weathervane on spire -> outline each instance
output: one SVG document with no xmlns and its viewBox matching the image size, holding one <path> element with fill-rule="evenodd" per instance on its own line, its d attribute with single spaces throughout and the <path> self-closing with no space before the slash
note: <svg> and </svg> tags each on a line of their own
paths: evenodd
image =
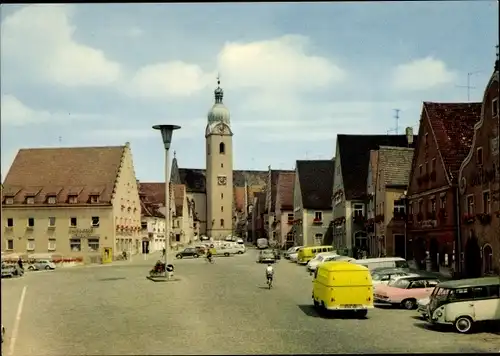
<svg viewBox="0 0 500 356">
<path fill-rule="evenodd" d="M 215 103 L 222 104 L 223 95 L 223 91 L 220 87 L 220 74 L 218 71 L 217 75 L 216 80 L 217 78 L 217 85 L 218 85 L 214 92 L 215 96 Z"/>
<path fill-rule="evenodd" d="M 220 74 L 218 71 L 217 75 L 217 79 L 216 77 L 217 80 L 217 84 L 219 88 L 220 86 Z"/>
</svg>

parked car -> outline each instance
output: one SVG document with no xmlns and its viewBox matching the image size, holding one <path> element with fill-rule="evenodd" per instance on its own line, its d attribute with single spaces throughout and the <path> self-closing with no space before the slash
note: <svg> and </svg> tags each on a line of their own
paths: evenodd
<svg viewBox="0 0 500 356">
<path fill-rule="evenodd" d="M 290 259 L 290 255 L 294 253 L 297 253 L 300 248 L 304 246 L 292 246 L 294 247 L 290 247 L 284 254 L 284 258 L 286 259 Z"/>
<path fill-rule="evenodd" d="M 381 285 L 386 285 L 395 280 L 401 277 L 405 277 L 410 276 L 417 277 L 420 275 L 398 270 L 388 270 L 386 271 L 381 271 L 377 273 L 372 273 L 372 281 L 374 286 Z"/>
<path fill-rule="evenodd" d="M 9 278 L 22 276 L 25 272 L 16 264 L 6 264 L 2 263 L 1 268 L 1 278 Z"/>
<path fill-rule="evenodd" d="M 258 261 L 256 262 L 261 263 L 275 263 L 276 261 L 274 252 L 271 250 L 261 250 L 259 254 Z"/>
<path fill-rule="evenodd" d="M 208 247 L 205 245 L 198 245 L 193 247 L 198 251 L 199 255 L 203 255 L 207 253 Z"/>
<path fill-rule="evenodd" d="M 237 238 L 236 241 L 238 244 L 244 244 L 244 240 L 241 238 Z"/>
<path fill-rule="evenodd" d="M 57 267 L 56 266 L 52 261 L 46 260 L 38 260 L 32 262 L 28 264 L 27 269 L 31 271 L 40 270 L 53 270 Z"/>
<path fill-rule="evenodd" d="M 189 257 L 198 258 L 200 255 L 200 253 L 198 249 L 194 248 L 185 248 L 184 250 L 176 254 L 176 258 L 181 259 L 185 257 Z"/>
<path fill-rule="evenodd" d="M 330 261 L 345 261 L 349 262 L 355 259 L 352 258 L 347 256 L 343 256 L 339 255 L 335 252 L 324 252 L 316 255 L 316 257 L 308 262 L 306 266 L 308 271 L 312 274 L 322 262 L 323 263 Z"/>
<path fill-rule="evenodd" d="M 410 268 L 407 262 L 404 258 L 398 257 L 383 257 L 385 258 L 380 258 L 358 259 L 355 263 L 363 265 L 371 270 L 383 267 L 390 267 L 394 268 L 397 267 L 406 268 Z"/>
<path fill-rule="evenodd" d="M 220 244 L 215 246 L 216 251 L 215 255 L 228 257 L 235 254 L 240 254 L 241 248 L 240 246 L 235 246 L 238 244 L 231 242 L 227 243 Z"/>
<path fill-rule="evenodd" d="M 261 238 L 257 240 L 257 248 L 260 249 L 267 249 L 269 246 L 268 239 L 264 238 Z"/>
<path fill-rule="evenodd" d="M 298 259 L 298 251 L 295 252 L 290 254 L 289 255 L 289 260 L 292 262 L 297 263 Z"/>
<path fill-rule="evenodd" d="M 405 277 L 401 277 L 391 282 L 387 285 L 376 285 L 374 291 L 374 299 L 375 303 L 396 306 L 401 306 L 409 310 L 417 308 L 417 300 L 425 298 L 430 296 L 435 286 L 439 283 L 439 279 L 419 276 L 407 276 Z"/>
</svg>

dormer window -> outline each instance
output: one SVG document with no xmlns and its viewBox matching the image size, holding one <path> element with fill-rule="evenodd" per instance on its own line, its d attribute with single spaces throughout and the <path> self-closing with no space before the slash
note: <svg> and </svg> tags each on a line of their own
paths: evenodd
<svg viewBox="0 0 500 356">
<path fill-rule="evenodd" d="M 26 204 L 30 204 L 30 205 L 35 203 L 35 198 L 31 196 L 30 197 L 26 197 Z"/>
<path fill-rule="evenodd" d="M 47 201 L 48 204 L 56 204 L 56 196 L 48 196 Z"/>
<path fill-rule="evenodd" d="M 499 106 L 498 102 L 498 98 L 496 98 L 492 100 L 492 117 L 496 117 L 498 116 Z"/>
<path fill-rule="evenodd" d="M 477 148 L 477 164 L 479 165 L 483 165 L 483 151 L 482 147 L 478 147 L 480 148 Z"/>
<path fill-rule="evenodd" d="M 77 204 L 78 202 L 78 196 L 76 195 L 69 195 L 68 200 L 69 204 Z"/>
<path fill-rule="evenodd" d="M 99 203 L 99 195 L 90 195 L 90 203 Z"/>
<path fill-rule="evenodd" d="M 5 204 L 8 205 L 12 205 L 14 202 L 14 198 L 12 197 L 6 197 L 5 200 Z"/>
</svg>

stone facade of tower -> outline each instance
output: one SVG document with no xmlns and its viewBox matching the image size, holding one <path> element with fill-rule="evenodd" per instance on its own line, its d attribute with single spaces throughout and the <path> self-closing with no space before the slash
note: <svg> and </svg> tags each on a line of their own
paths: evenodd
<svg viewBox="0 0 500 356">
<path fill-rule="evenodd" d="M 207 211 L 206 230 L 208 236 L 217 239 L 223 238 L 233 233 L 233 147 L 232 140 L 233 134 L 230 127 L 230 117 L 229 110 L 223 105 L 223 90 L 219 87 L 214 91 L 215 97 L 215 102 L 208 114 L 208 121 L 205 134 L 206 142 L 206 177 Z"/>
</svg>

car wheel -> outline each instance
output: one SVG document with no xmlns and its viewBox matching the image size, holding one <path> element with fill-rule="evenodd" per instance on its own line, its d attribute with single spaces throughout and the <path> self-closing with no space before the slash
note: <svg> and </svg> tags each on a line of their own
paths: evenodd
<svg viewBox="0 0 500 356">
<path fill-rule="evenodd" d="M 408 310 L 412 310 L 415 309 L 416 305 L 416 300 L 414 299 L 407 299 L 403 301 L 402 304 L 403 307 Z"/>
<path fill-rule="evenodd" d="M 364 309 L 366 310 L 359 310 L 355 312 L 357 317 L 361 319 L 361 318 L 365 318 L 367 316 L 368 310 Z"/>
<path fill-rule="evenodd" d="M 194 254 L 193 256 L 194 258 L 198 258 L 200 256 L 198 254 Z"/>
<path fill-rule="evenodd" d="M 46 265 L 48 266 L 45 266 L 45 270 L 50 270 L 51 269 L 50 266 Z"/>
<path fill-rule="evenodd" d="M 228 253 L 224 253 L 225 258 L 226 257 L 230 256 L 230 254 Z"/>
<path fill-rule="evenodd" d="M 457 318 L 454 324 L 455 329 L 460 333 L 468 333 L 472 330 L 473 322 L 471 318 L 466 316 L 462 316 L 458 318 Z"/>
<path fill-rule="evenodd" d="M 177 259 L 182 259 L 183 256 L 179 254 L 177 255 L 176 256 Z"/>
<path fill-rule="evenodd" d="M 238 254 L 243 254 L 243 252 L 242 251 L 238 251 Z"/>
</svg>

